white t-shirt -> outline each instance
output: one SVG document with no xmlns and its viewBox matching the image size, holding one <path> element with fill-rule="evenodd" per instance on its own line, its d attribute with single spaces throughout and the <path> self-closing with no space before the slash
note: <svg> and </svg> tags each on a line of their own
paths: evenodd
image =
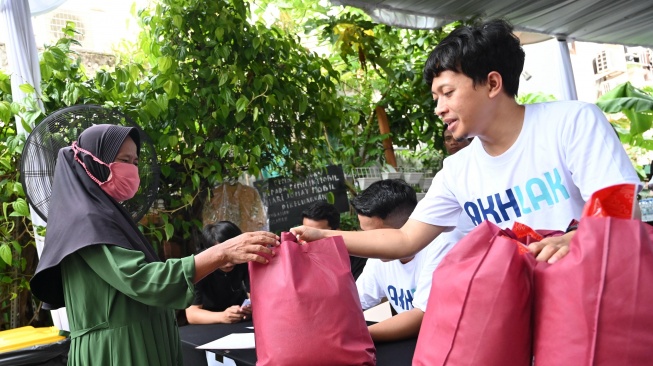
<svg viewBox="0 0 653 366">
<path fill-rule="evenodd" d="M 460 213 L 466 214 L 473 223 L 473 227 L 462 229 L 465 234 L 486 219 L 503 228 L 510 228 L 515 221 L 523 223 L 535 229 L 565 230 L 572 219 L 579 219 L 585 202 L 593 192 L 605 187 L 622 183 L 641 183 L 615 132 L 601 111 L 595 105 L 576 101 L 565 101 L 529 105 L 525 105 L 525 116 L 522 129 L 515 143 L 503 155 L 492 157 L 486 153 L 479 139 L 474 139 L 468 147 L 445 159 L 444 167 L 436 176 L 425 198 L 419 202 L 410 218 L 438 226 L 455 227 Z"/>
<path fill-rule="evenodd" d="M 414 308 L 417 308 L 425 312 L 431 289 L 433 273 L 444 257 L 464 235 L 460 230 L 454 229 L 453 231 L 442 233 L 431 243 L 423 250 L 428 250 L 427 259 L 420 271 L 412 304 Z"/>
<path fill-rule="evenodd" d="M 424 264 L 426 261 L 427 247 L 422 250 L 409 262 L 402 264 L 399 260 L 395 260 L 384 262 L 379 259 L 368 259 L 363 271 L 357 280 L 356 284 L 363 311 L 379 304 L 385 296 L 398 314 L 413 308 L 413 295 L 416 290 L 416 286 L 419 275 Z"/>
</svg>

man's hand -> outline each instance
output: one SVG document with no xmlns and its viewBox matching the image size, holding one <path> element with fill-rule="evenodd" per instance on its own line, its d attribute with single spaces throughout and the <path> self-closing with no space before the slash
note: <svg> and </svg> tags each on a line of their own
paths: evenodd
<svg viewBox="0 0 653 366">
<path fill-rule="evenodd" d="M 233 305 L 222 312 L 222 322 L 225 323 L 236 323 L 241 321 L 245 319 L 246 318 L 246 314 L 242 311 L 241 312 L 241 307 L 237 305 Z"/>
<path fill-rule="evenodd" d="M 307 242 L 315 241 L 327 237 L 325 231 L 306 226 L 299 226 L 290 229 L 290 232 L 296 236 L 301 245 Z"/>
<path fill-rule="evenodd" d="M 267 246 L 279 246 L 279 237 L 272 233 L 260 231 L 258 232 L 252 232 L 244 233 L 234 238 L 228 240 L 216 246 L 221 251 L 224 258 L 228 263 L 237 264 L 244 263 L 250 261 L 254 261 L 267 264 L 268 260 L 260 254 L 266 254 L 270 256 L 274 255 L 272 250 Z"/>
<path fill-rule="evenodd" d="M 551 264 L 556 262 L 569 253 L 569 245 L 573 236 L 574 236 L 576 231 L 572 231 L 561 236 L 545 238 L 542 241 L 530 244 L 528 248 L 536 257 L 537 261 L 546 261 Z"/>
</svg>

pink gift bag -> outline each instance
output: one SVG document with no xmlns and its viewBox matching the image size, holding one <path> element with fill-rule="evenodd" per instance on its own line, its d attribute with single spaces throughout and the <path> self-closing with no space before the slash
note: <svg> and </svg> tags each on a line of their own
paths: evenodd
<svg viewBox="0 0 653 366">
<path fill-rule="evenodd" d="M 618 365 L 641 366 L 653 364 L 653 227 L 632 218 L 635 185 L 620 185 L 596 192 L 587 203 L 577 231 L 571 242 L 569 254 L 555 264 L 538 263 L 535 273 L 535 284 L 536 288 L 534 349 L 536 366 L 579 365 Z"/>
<path fill-rule="evenodd" d="M 342 237 L 327 238 L 300 246 L 292 233 L 282 233 L 280 246 L 273 249 L 276 255 L 266 264 L 249 262 L 252 307 L 258 366 L 286 366 L 308 365 L 315 366 L 360 365 L 376 365 L 376 352 L 363 315 L 354 280 L 351 273 L 348 254 Z"/>
<path fill-rule="evenodd" d="M 532 361 L 531 333 L 532 285 L 532 271 L 536 261 L 523 245 L 493 224 L 485 221 L 456 244 L 433 273 L 433 280 L 427 308 L 421 327 L 413 360 L 413 365 L 433 366 L 443 365 L 530 366 Z"/>
</svg>

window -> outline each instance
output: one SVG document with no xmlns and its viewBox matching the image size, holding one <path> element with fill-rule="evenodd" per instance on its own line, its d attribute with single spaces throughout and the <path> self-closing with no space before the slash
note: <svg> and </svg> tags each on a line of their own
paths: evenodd
<svg viewBox="0 0 653 366">
<path fill-rule="evenodd" d="M 57 13 L 51 18 L 50 25 L 50 29 L 52 36 L 56 39 L 64 38 L 64 34 L 62 30 L 66 25 L 66 23 L 70 21 L 75 23 L 76 29 L 79 33 L 75 34 L 74 39 L 81 43 L 84 39 L 85 29 L 80 17 L 76 15 L 68 13 Z"/>
</svg>

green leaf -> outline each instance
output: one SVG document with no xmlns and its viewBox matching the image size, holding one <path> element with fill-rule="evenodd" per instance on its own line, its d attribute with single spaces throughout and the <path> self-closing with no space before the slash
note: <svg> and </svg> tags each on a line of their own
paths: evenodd
<svg viewBox="0 0 653 366">
<path fill-rule="evenodd" d="M 197 173 L 193 173 L 191 177 L 193 184 L 193 188 L 196 189 L 200 187 L 200 178 L 198 174 Z"/>
<path fill-rule="evenodd" d="M 256 156 L 256 157 L 260 157 L 261 155 L 261 149 L 259 145 L 255 145 L 252 149 L 252 154 Z"/>
<path fill-rule="evenodd" d="M 174 233 L 174 228 L 173 224 L 170 223 L 166 223 L 164 226 L 164 230 L 166 235 L 166 240 L 170 240 L 173 237 Z"/>
<path fill-rule="evenodd" d="M 149 114 L 155 118 L 158 118 L 161 112 L 159 105 L 153 100 L 149 100 L 144 107 L 144 108 Z"/>
<path fill-rule="evenodd" d="M 653 112 L 653 97 L 634 87 L 630 82 L 627 82 L 618 86 L 598 99 L 596 104 L 606 113 L 617 113 L 626 110 L 630 110 L 637 113 L 644 112 Z"/>
<path fill-rule="evenodd" d="M 0 246 L 0 259 L 2 259 L 6 264 L 11 265 L 12 263 L 12 255 L 11 250 L 8 244 L 4 243 Z"/>
<path fill-rule="evenodd" d="M 169 135 L 167 141 L 168 139 L 168 146 L 175 148 L 178 146 L 179 141 L 178 137 L 174 135 Z"/>
<path fill-rule="evenodd" d="M 169 100 L 167 95 L 165 94 L 157 94 L 155 100 L 159 107 L 162 111 L 166 111 L 168 108 L 168 104 Z"/>
<path fill-rule="evenodd" d="M 0 121 L 2 121 L 8 124 L 10 120 L 12 115 L 11 110 L 10 103 L 6 101 L 0 101 Z"/>
<path fill-rule="evenodd" d="M 274 83 L 274 78 L 272 75 L 268 74 L 267 74 L 263 76 L 262 81 L 268 85 L 270 88 Z"/>
<path fill-rule="evenodd" d="M 23 84 L 19 85 L 19 87 L 20 90 L 27 94 L 30 94 L 35 92 L 35 90 L 33 86 L 29 84 Z"/>
<path fill-rule="evenodd" d="M 164 73 L 168 70 L 169 70 L 173 63 L 173 59 L 171 57 L 167 56 L 162 56 L 157 59 L 158 68 L 160 72 Z"/>
<path fill-rule="evenodd" d="M 273 142 L 269 128 L 265 127 L 261 127 L 261 133 L 266 142 Z"/>
<path fill-rule="evenodd" d="M 236 108 L 237 112 L 241 112 L 245 110 L 247 107 L 249 103 L 249 102 L 248 98 L 243 95 L 236 101 Z"/>
<path fill-rule="evenodd" d="M 30 213 L 29 208 L 27 203 L 24 199 L 20 198 L 13 202 L 13 211 L 21 216 L 29 217 Z M 14 216 L 13 213 L 12 216 Z"/>
<path fill-rule="evenodd" d="M 229 75 L 226 73 L 221 73 L 219 78 L 219 82 L 218 86 L 223 86 L 228 80 Z"/>
<path fill-rule="evenodd" d="M 169 99 L 173 99 L 177 97 L 179 92 L 179 87 L 178 83 L 172 80 L 169 80 L 165 82 L 163 86 L 164 90 L 168 95 Z"/>
<path fill-rule="evenodd" d="M 329 191 L 326 195 L 327 202 L 331 204 L 335 204 L 335 196 L 333 192 Z"/>
<path fill-rule="evenodd" d="M 174 15 L 172 18 L 173 25 L 177 28 L 182 28 L 183 22 L 183 20 L 182 16 L 178 15 Z"/>
<path fill-rule="evenodd" d="M 649 130 L 653 123 L 653 114 L 637 113 L 632 110 L 627 109 L 623 111 L 624 115 L 630 120 L 630 134 L 634 136 L 635 135 L 641 134 Z"/>
<path fill-rule="evenodd" d="M 216 40 L 220 42 L 223 41 L 224 35 L 224 28 L 220 27 L 219 27 L 215 29 L 214 34 L 216 38 Z"/>
<path fill-rule="evenodd" d="M 231 149 L 230 145 L 226 143 L 225 143 L 221 145 L 219 150 L 220 156 L 220 157 L 224 158 L 229 152 Z"/>
</svg>

